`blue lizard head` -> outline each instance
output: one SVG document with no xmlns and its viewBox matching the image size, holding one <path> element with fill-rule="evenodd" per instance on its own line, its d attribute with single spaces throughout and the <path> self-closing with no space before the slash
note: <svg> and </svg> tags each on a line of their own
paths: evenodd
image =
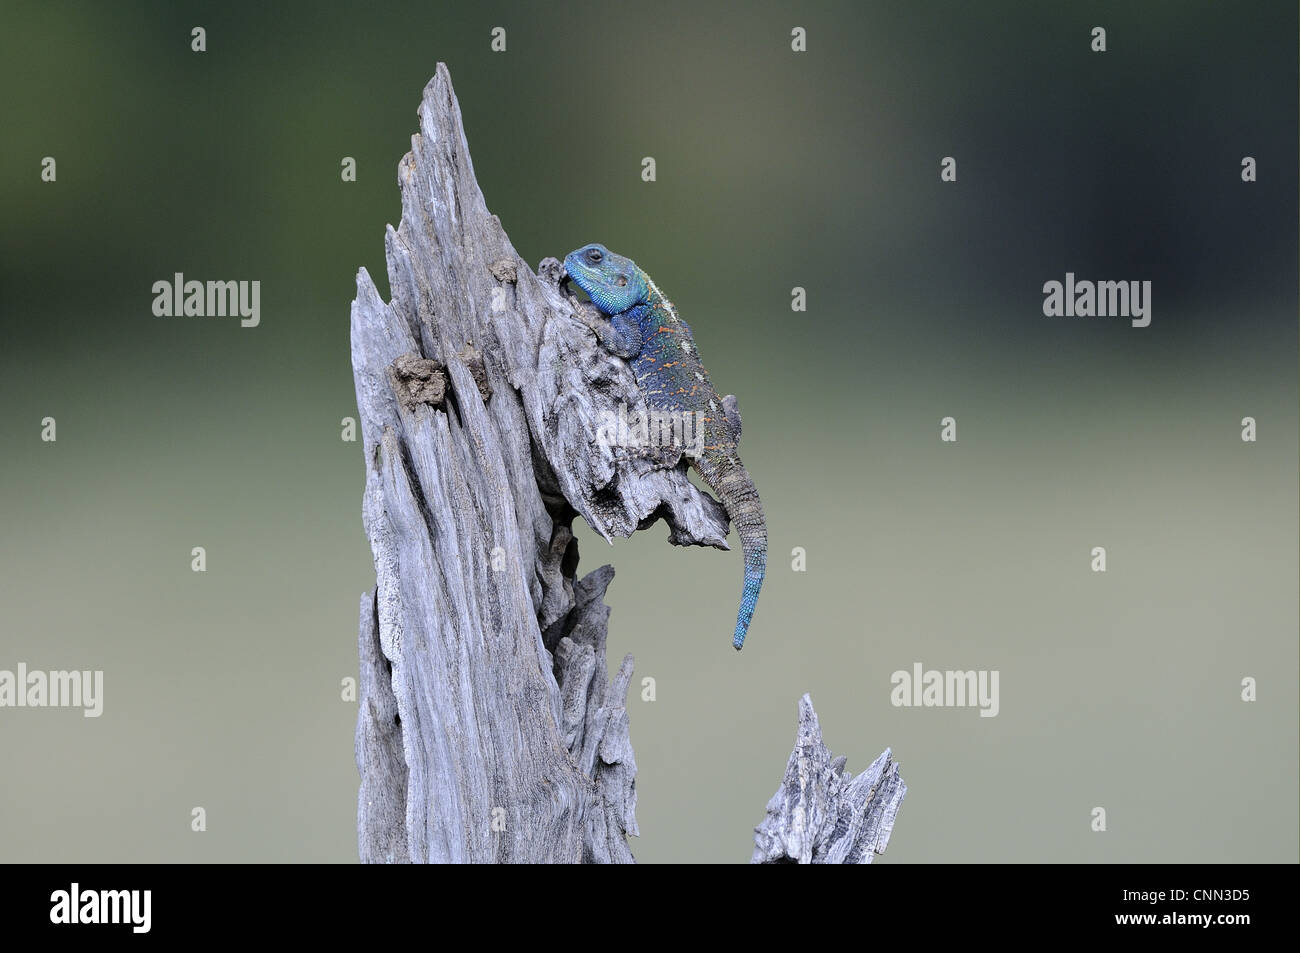
<svg viewBox="0 0 1300 953">
<path fill-rule="evenodd" d="M 648 285 L 644 274 L 632 260 L 611 252 L 600 244 L 592 243 L 575 250 L 565 257 L 565 265 L 568 276 L 590 297 L 595 305 L 606 315 L 619 314 L 640 303 L 646 303 L 648 299 Z"/>
</svg>

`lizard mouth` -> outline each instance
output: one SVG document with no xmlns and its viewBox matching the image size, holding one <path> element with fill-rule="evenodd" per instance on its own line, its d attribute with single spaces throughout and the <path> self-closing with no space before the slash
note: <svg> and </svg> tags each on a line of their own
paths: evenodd
<svg viewBox="0 0 1300 953">
<path fill-rule="evenodd" d="M 566 294 L 574 303 L 584 303 L 591 300 L 579 282 L 566 270 L 566 271 L 559 281 L 558 286 L 563 294 Z"/>
</svg>

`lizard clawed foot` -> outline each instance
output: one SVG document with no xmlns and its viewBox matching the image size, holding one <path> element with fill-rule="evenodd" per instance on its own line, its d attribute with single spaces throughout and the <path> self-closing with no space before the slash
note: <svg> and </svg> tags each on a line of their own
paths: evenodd
<svg viewBox="0 0 1300 953">
<path fill-rule="evenodd" d="M 741 435 L 742 423 L 737 398 L 733 395 L 726 395 L 722 400 L 722 406 L 726 420 L 733 430 L 738 442 Z"/>
</svg>

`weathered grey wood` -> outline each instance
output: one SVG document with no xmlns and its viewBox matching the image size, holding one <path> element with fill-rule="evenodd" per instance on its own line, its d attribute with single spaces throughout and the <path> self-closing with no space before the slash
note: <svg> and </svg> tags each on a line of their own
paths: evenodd
<svg viewBox="0 0 1300 953">
<path fill-rule="evenodd" d="M 766 816 L 755 832 L 755 848 L 751 863 L 870 863 L 875 854 L 884 854 L 906 789 L 888 747 L 863 773 L 854 778 L 845 770 L 846 757 L 833 757 L 822 739 L 819 721 L 807 693 L 800 699 L 798 734 L 781 785 L 768 804 Z"/>
<path fill-rule="evenodd" d="M 635 771 L 624 701 L 633 661 L 626 658 L 611 686 L 605 669 L 606 590 L 614 572 L 607 566 L 579 581 L 571 524 L 576 513 L 609 539 L 664 518 L 674 543 L 726 546 L 727 519 L 720 505 L 692 485 L 681 468 L 655 469 L 644 459 L 623 459 L 595 440 L 602 414 L 641 403 L 629 367 L 600 348 L 558 283 L 563 271 L 552 258 L 534 275 L 520 259 L 478 189 L 447 69 L 440 64 L 419 109 L 420 131 L 399 168 L 403 218 L 385 237 L 392 302 L 385 303 L 362 269 L 352 310 L 352 355 L 367 472 L 362 514 L 376 565 L 376 590 L 363 601 L 357 759 L 362 778 L 358 816 L 360 854 L 365 861 L 631 861 L 625 835 L 635 832 Z"/>
<path fill-rule="evenodd" d="M 362 594 L 359 645 L 360 667 L 359 692 L 360 708 L 357 725 L 355 749 L 361 780 L 358 802 L 358 827 L 361 834 L 361 854 L 363 860 L 393 863 L 409 862 L 406 833 L 406 772 L 396 700 L 389 684 L 391 668 L 381 652 L 378 640 L 375 595 L 373 590 Z"/>
<path fill-rule="evenodd" d="M 596 439 L 603 421 L 645 409 L 628 364 L 600 349 L 589 326 L 596 314 L 561 288 L 562 265 L 544 258 L 535 274 L 522 262 L 478 189 L 448 71 L 441 63 L 424 93 L 411 150 L 398 165 L 403 216 L 385 235 L 391 302 L 384 302 L 364 268 L 359 272 L 351 322 L 353 368 L 367 470 L 362 513 L 376 568 L 376 588 L 361 599 L 360 708 L 355 742 L 359 772 L 358 837 L 361 859 L 370 862 L 631 862 L 626 836 L 635 833 L 635 766 L 624 702 L 634 663 L 628 655 L 611 683 L 604 654 L 609 611 L 602 599 L 615 573 L 607 565 L 579 580 L 572 520 L 579 514 L 605 538 L 623 537 L 663 519 L 674 544 L 726 547 L 727 516 L 720 504 L 694 487 L 677 461 L 631 456 Z"/>
</svg>

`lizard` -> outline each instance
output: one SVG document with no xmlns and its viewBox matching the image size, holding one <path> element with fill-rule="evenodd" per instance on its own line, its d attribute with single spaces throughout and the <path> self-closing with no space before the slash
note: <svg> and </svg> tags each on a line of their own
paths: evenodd
<svg viewBox="0 0 1300 953">
<path fill-rule="evenodd" d="M 718 497 L 738 531 L 744 558 L 743 588 L 733 638 L 734 649 L 742 649 L 764 578 L 767 554 L 766 523 L 759 495 L 737 452 L 742 423 L 734 396 L 719 398 L 698 355 L 691 329 L 647 274 L 631 260 L 594 243 L 576 249 L 564 258 L 567 276 L 590 297 L 597 309 L 610 320 L 588 323 L 607 352 L 629 361 L 638 385 L 650 410 L 692 416 L 702 425 L 702 439 L 682 453 Z"/>
</svg>

